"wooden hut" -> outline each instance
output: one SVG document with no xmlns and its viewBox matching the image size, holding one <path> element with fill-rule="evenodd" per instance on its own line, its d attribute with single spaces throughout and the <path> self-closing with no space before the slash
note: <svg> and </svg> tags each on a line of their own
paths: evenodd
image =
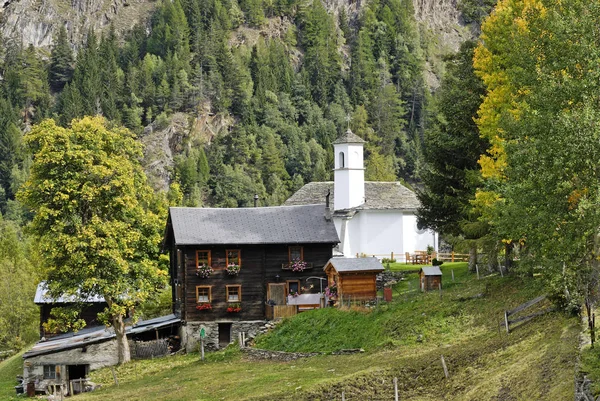
<svg viewBox="0 0 600 401">
<path fill-rule="evenodd" d="M 438 290 L 442 283 L 442 273 L 439 266 L 433 266 L 431 267 L 424 267 L 420 269 L 420 287 L 422 291 Z"/>
<path fill-rule="evenodd" d="M 348 297 L 353 300 L 356 299 L 371 299 L 376 298 L 377 293 L 376 282 L 376 275 L 385 269 L 378 259 L 373 257 L 361 258 L 352 258 L 334 257 L 329 260 L 324 268 L 327 275 L 329 285 L 336 284 L 338 289 L 338 297 L 344 299 Z"/>
</svg>

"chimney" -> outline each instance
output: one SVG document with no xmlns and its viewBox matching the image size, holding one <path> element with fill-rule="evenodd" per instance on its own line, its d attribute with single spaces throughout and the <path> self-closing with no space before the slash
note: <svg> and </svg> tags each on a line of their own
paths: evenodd
<svg viewBox="0 0 600 401">
<path fill-rule="evenodd" d="M 330 189 L 328 189 L 328 191 L 325 198 L 326 198 L 326 207 L 329 211 L 330 205 Z"/>
<path fill-rule="evenodd" d="M 257 207 L 259 196 L 258 198 L 258 194 L 255 194 L 254 197 L 254 207 Z"/>
</svg>

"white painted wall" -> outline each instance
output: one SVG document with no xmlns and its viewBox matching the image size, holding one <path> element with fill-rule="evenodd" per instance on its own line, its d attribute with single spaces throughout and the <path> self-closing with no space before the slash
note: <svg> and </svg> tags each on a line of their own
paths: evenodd
<svg viewBox="0 0 600 401">
<path fill-rule="evenodd" d="M 364 173 L 363 144 L 357 144 L 343 143 L 334 145 L 334 209 L 339 210 L 346 209 L 358 206 L 364 203 Z"/>
<path fill-rule="evenodd" d="M 428 245 L 432 246 L 436 248 L 434 232 L 429 230 L 418 230 L 417 223 L 417 216 L 413 213 L 405 213 L 404 218 L 403 230 L 407 241 L 405 241 L 405 252 L 414 253 L 415 250 L 426 250 Z"/>
<path fill-rule="evenodd" d="M 428 245 L 436 246 L 433 232 L 428 230 L 421 231 L 417 229 L 415 213 L 390 210 L 361 210 L 347 224 L 346 232 L 342 234 L 342 218 L 334 218 L 334 223 L 341 241 L 340 249 L 346 257 L 354 257 L 358 254 L 377 255 L 381 258 L 393 252 L 399 258 L 403 257 L 405 252 L 414 253 L 415 250 L 426 250 Z"/>
</svg>

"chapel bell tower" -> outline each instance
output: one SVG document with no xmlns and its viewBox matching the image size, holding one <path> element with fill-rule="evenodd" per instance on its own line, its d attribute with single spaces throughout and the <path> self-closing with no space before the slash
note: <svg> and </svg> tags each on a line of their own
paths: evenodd
<svg viewBox="0 0 600 401">
<path fill-rule="evenodd" d="M 365 141 L 353 133 L 349 128 L 345 133 L 333 142 L 334 150 L 334 210 L 338 210 L 347 209 L 359 206 L 365 202 L 364 171 L 364 160 L 363 148 Z"/>
</svg>

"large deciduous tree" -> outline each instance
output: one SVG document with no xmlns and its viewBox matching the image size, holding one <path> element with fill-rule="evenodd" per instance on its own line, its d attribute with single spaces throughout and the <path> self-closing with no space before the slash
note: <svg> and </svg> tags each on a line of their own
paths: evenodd
<svg viewBox="0 0 600 401">
<path fill-rule="evenodd" d="M 141 147 L 127 129 L 111 126 L 101 117 L 86 117 L 80 120 L 74 120 L 69 128 L 58 127 L 53 120 L 46 120 L 33 128 L 24 138 L 34 154 L 30 177 L 19 193 L 19 197 L 36 214 L 30 226 L 38 238 L 41 251 L 46 263 L 46 275 L 50 292 L 54 295 L 79 293 L 84 296 L 95 294 L 103 296 L 108 304 L 103 316 L 114 328 L 117 339 L 118 360 L 122 364 L 130 359 L 123 318 L 138 304 L 154 294 L 165 283 L 166 273 L 158 267 L 158 246 L 161 236 L 161 219 L 154 207 L 153 195 L 139 162 L 142 157 Z"/>
<path fill-rule="evenodd" d="M 597 61 L 600 54 L 600 36 L 597 30 L 597 22 L 600 17 L 600 1 L 568 0 L 563 2 L 502 0 L 483 26 L 483 41 L 475 53 L 475 65 L 489 90 L 479 112 L 478 125 L 483 135 L 490 138 L 492 145 L 487 156 L 480 161 L 489 185 L 496 193 L 489 200 L 494 202 L 493 212 L 495 226 L 503 237 L 521 240 L 526 245 L 521 259 L 528 267 L 539 269 L 547 279 L 551 289 L 571 306 L 579 306 L 582 296 L 589 300 L 597 291 L 597 277 L 600 270 L 600 214 L 597 206 L 600 201 L 600 186 L 598 164 L 600 157 L 600 114 L 597 109 L 600 98 Z"/>
</svg>

